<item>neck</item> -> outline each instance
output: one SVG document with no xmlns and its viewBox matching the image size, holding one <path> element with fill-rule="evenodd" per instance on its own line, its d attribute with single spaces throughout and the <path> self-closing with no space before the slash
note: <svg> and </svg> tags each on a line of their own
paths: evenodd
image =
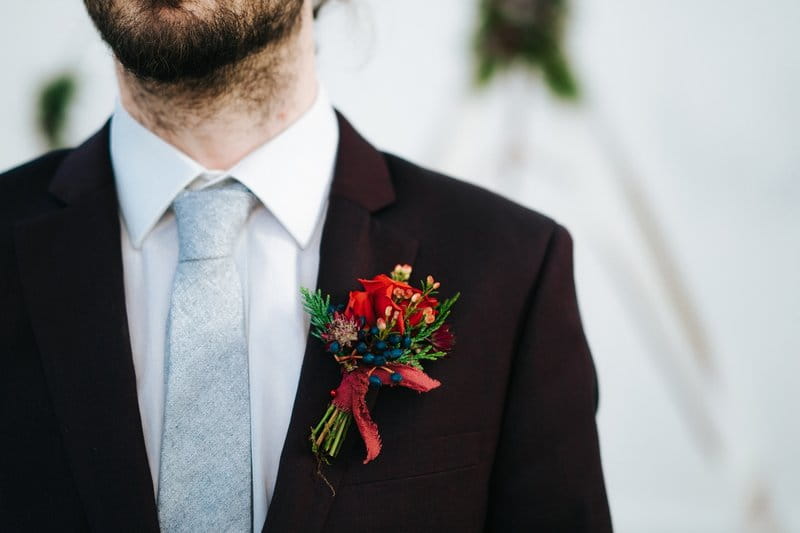
<svg viewBox="0 0 800 533">
<path fill-rule="evenodd" d="M 208 169 L 225 170 L 233 166 L 245 156 L 283 131 L 311 107 L 316 97 L 317 87 L 313 32 L 313 19 L 309 2 L 295 31 L 284 40 L 215 74 L 213 79 L 166 84 L 136 78 L 117 64 L 117 74 L 122 105 L 137 121 Z"/>
</svg>

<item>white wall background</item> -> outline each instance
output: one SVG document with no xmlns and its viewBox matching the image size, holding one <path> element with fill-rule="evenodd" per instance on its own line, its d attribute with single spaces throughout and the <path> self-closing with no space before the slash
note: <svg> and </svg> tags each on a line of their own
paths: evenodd
<svg viewBox="0 0 800 533">
<path fill-rule="evenodd" d="M 609 497 L 618 532 L 663 532 L 800 531 L 800 424 L 798 420 L 800 369 L 800 103 L 800 3 L 796 0 L 573 0 L 569 47 L 587 96 L 581 106 L 566 106 L 552 100 L 534 77 L 511 75 L 481 94 L 471 89 L 469 49 L 477 2 L 464 0 L 351 0 L 350 5 L 332 5 L 319 22 L 320 73 L 336 105 L 377 145 L 427 165 L 480 184 L 548 214 L 565 224 L 575 235 L 578 289 L 587 332 L 595 356 L 601 384 L 600 430 Z M 101 125 L 113 105 L 115 90 L 108 54 L 95 35 L 78 0 L 29 0 L 7 4 L 0 19 L 0 168 L 12 167 L 44 150 L 34 128 L 36 93 L 42 81 L 68 67 L 79 71 L 81 85 L 69 135 L 75 143 Z M 693 336 L 684 319 L 695 314 L 699 333 Z"/>
</svg>

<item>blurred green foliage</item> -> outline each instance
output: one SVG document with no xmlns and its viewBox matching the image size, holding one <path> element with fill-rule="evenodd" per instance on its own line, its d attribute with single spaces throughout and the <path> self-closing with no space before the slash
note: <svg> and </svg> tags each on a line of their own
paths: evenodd
<svg viewBox="0 0 800 533">
<path fill-rule="evenodd" d="M 486 85 L 501 71 L 520 64 L 534 71 L 540 71 L 547 85 L 556 96 L 569 100 L 575 100 L 579 95 L 578 85 L 563 51 L 563 35 L 567 12 L 567 0 L 480 0 L 479 21 L 475 40 L 476 62 L 476 75 L 479 85 Z"/>
<path fill-rule="evenodd" d="M 38 127 L 50 148 L 58 148 L 64 145 L 64 136 L 66 129 L 69 109 L 74 100 L 77 89 L 77 81 L 74 74 L 67 72 L 54 77 L 43 85 L 38 98 Z"/>
</svg>

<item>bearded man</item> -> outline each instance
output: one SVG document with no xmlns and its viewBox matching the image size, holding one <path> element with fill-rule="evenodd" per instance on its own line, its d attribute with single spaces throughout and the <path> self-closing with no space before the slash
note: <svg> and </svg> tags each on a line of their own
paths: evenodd
<svg viewBox="0 0 800 533">
<path fill-rule="evenodd" d="M 445 531 L 607 531 L 611 530 L 595 426 L 596 378 L 575 302 L 570 235 L 552 220 L 483 191 L 372 148 L 331 105 L 315 74 L 312 0 L 84 0 L 88 13 L 115 56 L 120 100 L 109 122 L 81 146 L 48 154 L 0 176 L 0 346 L 3 435 L 0 446 L 0 528 L 4 531 L 265 531 L 276 532 Z M 319 418 L 341 376 L 339 369 L 312 339 L 298 289 L 316 286 L 344 302 L 358 279 L 390 271 L 396 264 L 412 264 L 418 274 L 430 273 L 464 295 L 449 320 L 459 339 L 452 357 L 425 367 L 443 386 L 424 395 L 403 389 L 370 393 L 371 414 L 381 427 L 383 450 L 375 461 L 362 465 L 363 444 L 351 433 L 332 465 L 322 465 L 310 451 L 309 428 Z"/>
</svg>

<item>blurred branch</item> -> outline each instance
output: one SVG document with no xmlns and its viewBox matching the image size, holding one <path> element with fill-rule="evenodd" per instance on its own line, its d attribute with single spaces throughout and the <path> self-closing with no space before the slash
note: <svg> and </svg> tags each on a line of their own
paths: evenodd
<svg viewBox="0 0 800 533">
<path fill-rule="evenodd" d="M 40 132 L 45 139 L 49 148 L 58 148 L 64 145 L 64 134 L 66 130 L 69 109 L 74 100 L 77 89 L 77 82 L 74 74 L 67 72 L 59 75 L 46 82 L 39 93 L 37 109 L 37 121 Z"/>
<path fill-rule="evenodd" d="M 620 190 L 641 235 L 643 243 L 649 255 L 670 306 L 684 333 L 690 346 L 693 357 L 699 368 L 707 376 L 716 376 L 717 371 L 707 333 L 695 298 L 679 268 L 675 255 L 671 250 L 661 223 L 643 188 L 643 181 L 635 169 L 631 159 L 627 156 L 615 131 L 605 119 L 595 110 L 590 110 L 589 122 L 598 144 L 603 149 L 616 172 L 615 177 Z"/>
<path fill-rule="evenodd" d="M 578 99 L 577 83 L 562 50 L 563 35 L 567 13 L 567 0 L 480 0 L 480 22 L 476 37 L 477 75 L 479 83 L 487 84 L 502 70 L 521 63 L 534 71 L 541 71 L 548 86 L 555 95 L 568 99 Z M 697 306 L 670 250 L 656 214 L 648 202 L 636 172 L 621 148 L 612 144 L 615 138 L 607 123 L 603 123 L 594 116 L 593 125 L 599 143 L 615 167 L 617 182 L 640 231 L 671 305 L 689 341 L 698 365 L 706 372 L 713 371 L 711 351 Z M 511 102 L 512 117 L 508 131 L 513 131 L 520 103 Z M 509 139 L 512 150 L 518 144 L 525 144 L 526 138 Z"/>
<path fill-rule="evenodd" d="M 501 71 L 520 64 L 532 70 L 541 72 L 547 85 L 554 94 L 562 99 L 575 100 L 579 94 L 578 86 L 563 50 L 563 34 L 567 13 L 567 0 L 480 0 L 480 19 L 475 40 L 476 64 L 476 75 L 479 85 L 486 85 Z"/>
</svg>

